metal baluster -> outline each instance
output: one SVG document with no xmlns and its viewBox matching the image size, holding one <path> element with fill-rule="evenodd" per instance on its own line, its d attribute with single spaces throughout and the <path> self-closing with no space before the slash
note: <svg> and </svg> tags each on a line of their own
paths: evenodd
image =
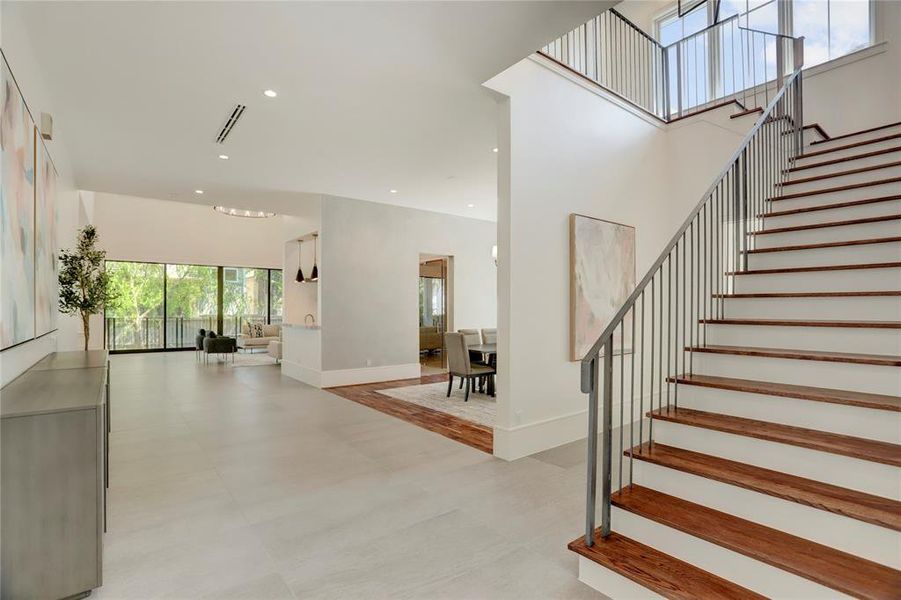
<svg viewBox="0 0 901 600">
<path fill-rule="evenodd" d="M 650 391 L 649 406 L 651 413 L 654 409 L 654 379 L 655 341 L 655 283 L 657 276 L 657 271 L 652 275 L 650 283 L 651 305 L 650 332 L 651 345 L 650 358 L 650 378 L 649 387 Z M 649 447 L 653 442 L 653 418 L 649 422 Z M 661 270 L 658 267 L 658 272 Z"/>
<path fill-rule="evenodd" d="M 643 427 L 644 411 L 643 406 L 644 374 L 645 336 L 645 293 L 643 289 L 640 296 L 641 300 L 641 345 L 640 366 L 639 389 L 639 446 L 643 445 L 644 440 L 643 435 Z M 653 277 L 650 284 L 653 291 Z M 652 361 L 653 359 L 653 345 L 652 347 Z"/>
<path fill-rule="evenodd" d="M 635 446 L 634 439 L 634 432 L 635 416 L 634 412 L 635 404 L 634 397 L 635 375 L 635 359 L 638 348 L 635 335 L 635 305 L 633 304 L 631 311 L 631 339 L 630 380 L 630 441 L 629 470 L 629 487 L 633 482 L 633 454 Z"/>
</svg>

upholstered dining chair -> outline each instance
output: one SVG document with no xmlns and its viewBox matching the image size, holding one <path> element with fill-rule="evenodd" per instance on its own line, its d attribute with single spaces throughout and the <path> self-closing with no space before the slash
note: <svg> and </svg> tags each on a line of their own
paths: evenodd
<svg viewBox="0 0 901 600">
<path fill-rule="evenodd" d="M 485 365 L 476 365 L 471 362 L 464 334 L 460 333 L 445 333 L 445 344 L 448 362 L 448 385 L 447 398 L 451 395 L 454 377 L 460 377 L 465 384 L 465 392 L 464 401 L 468 401 L 470 390 L 477 379 L 494 376 L 495 370 Z"/>
<path fill-rule="evenodd" d="M 481 331 L 481 339 L 483 344 L 497 344 L 497 328 L 482 328 Z"/>
<path fill-rule="evenodd" d="M 458 329 L 458 333 L 463 335 L 467 347 L 472 346 L 480 345 L 482 341 L 481 335 L 478 329 Z M 474 365 L 488 366 L 484 356 L 479 352 L 469 351 L 470 362 Z M 460 387 L 462 390 L 464 381 L 461 378 Z"/>
</svg>

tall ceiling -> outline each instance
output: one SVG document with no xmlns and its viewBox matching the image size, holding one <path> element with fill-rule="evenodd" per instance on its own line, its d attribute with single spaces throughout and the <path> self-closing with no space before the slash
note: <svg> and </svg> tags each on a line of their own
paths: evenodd
<svg viewBox="0 0 901 600">
<path fill-rule="evenodd" d="M 496 99 L 481 83 L 615 2 L 214 2 L 4 2 L 3 13 L 16 12 L 17 21 L 25 24 L 30 44 L 55 101 L 54 121 L 64 135 L 79 188 L 157 198 L 255 208 L 277 198 L 279 205 L 299 192 L 337 195 L 489 219 L 496 217 Z M 214 141 L 230 112 L 240 102 L 247 109 L 224 145 Z M 278 92 L 276 99 L 263 96 L 266 88 Z"/>
</svg>

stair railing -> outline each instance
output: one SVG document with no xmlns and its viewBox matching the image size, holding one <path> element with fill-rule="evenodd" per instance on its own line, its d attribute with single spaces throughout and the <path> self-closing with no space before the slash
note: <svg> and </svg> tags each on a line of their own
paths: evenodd
<svg viewBox="0 0 901 600">
<path fill-rule="evenodd" d="M 793 46 L 794 70 L 774 95 L 737 150 L 592 347 L 581 362 L 581 390 L 589 397 L 588 460 L 585 539 L 588 547 L 594 544 L 598 469 L 598 432 L 601 436 L 601 537 L 605 537 L 611 532 L 611 499 L 615 476 L 618 489 L 632 484 L 634 455 L 647 450 L 654 443 L 653 420 L 645 418 L 655 412 L 663 413 L 678 407 L 680 374 L 690 375 L 693 371 L 694 347 L 706 345 L 708 323 L 725 316 L 724 299 L 733 289 L 733 275 L 746 269 L 747 254 L 754 246 L 754 235 L 761 230 L 770 197 L 777 184 L 781 183 L 792 158 L 802 153 L 802 85 L 803 39 L 796 39 Z M 618 421 L 618 440 L 614 442 L 614 422 Z M 614 469 L 614 451 L 619 458 Z"/>
</svg>

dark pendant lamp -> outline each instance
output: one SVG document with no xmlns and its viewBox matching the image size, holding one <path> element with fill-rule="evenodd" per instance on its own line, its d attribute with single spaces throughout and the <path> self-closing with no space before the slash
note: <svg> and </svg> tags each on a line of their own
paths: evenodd
<svg viewBox="0 0 901 600">
<path fill-rule="evenodd" d="M 295 281 L 302 284 L 305 280 L 302 270 L 301 260 L 302 254 L 301 255 L 302 244 L 302 240 L 298 240 L 298 268 L 296 276 Z"/>
<path fill-rule="evenodd" d="M 318 234 L 314 233 L 313 235 L 314 249 L 314 263 L 310 277 L 310 281 L 318 281 L 319 277 L 317 262 L 317 242 Z"/>
</svg>

